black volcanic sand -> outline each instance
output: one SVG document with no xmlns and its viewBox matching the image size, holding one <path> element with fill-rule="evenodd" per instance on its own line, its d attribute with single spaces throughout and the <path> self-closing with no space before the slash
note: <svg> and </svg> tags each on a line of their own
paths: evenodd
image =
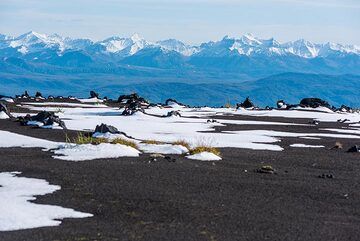
<svg viewBox="0 0 360 241">
<path fill-rule="evenodd" d="M 180 156 L 174 156 L 175 162 L 160 160 L 156 162 L 149 162 L 149 155 L 142 155 L 138 158 L 124 158 L 95 160 L 80 162 L 70 162 L 52 159 L 52 152 L 44 152 L 37 148 L 0 148 L 0 172 L 13 171 L 22 171 L 21 176 L 45 179 L 52 184 L 61 185 L 61 190 L 49 195 L 37 197 L 36 203 L 57 205 L 95 214 L 93 218 L 79 219 L 65 219 L 60 226 L 8 232 L 0 232 L 0 241 L 35 240 L 167 240 L 208 240 L 213 241 L 230 240 L 359 240 L 360 226 L 360 153 L 345 153 L 351 145 L 360 144 L 360 140 L 327 138 L 316 140 L 296 138 L 283 138 L 279 144 L 286 149 L 280 152 L 268 151 L 259 151 L 231 148 L 221 149 L 223 160 L 216 162 L 205 162 L 189 160 Z M 308 133 L 324 133 L 318 128 L 340 128 L 348 124 L 330 123 L 321 123 L 319 127 L 299 126 L 265 126 L 253 125 L 249 126 L 231 125 L 216 128 L 219 131 L 253 129 L 262 129 Z M 65 141 L 65 132 L 61 130 L 47 130 L 25 127 L 9 120 L 1 120 L 0 129 L 56 141 Z M 261 174 L 253 171 L 263 165 L 271 165 L 277 170 L 277 174 Z M 294 143 L 312 144 L 327 146 L 320 149 L 288 147 Z M 344 150 L 329 150 L 339 140 L 344 146 Z M 280 119 L 261 117 L 252 120 L 280 121 Z M 332 174 L 334 178 L 318 178 L 323 174 Z M 297 122 L 297 119 L 283 119 L 284 122 Z M 238 116 L 228 118 L 249 119 L 249 117 Z M 67 131 L 68 135 L 74 136 L 77 132 Z M 309 120 L 298 120 L 302 124 Z"/>
</svg>

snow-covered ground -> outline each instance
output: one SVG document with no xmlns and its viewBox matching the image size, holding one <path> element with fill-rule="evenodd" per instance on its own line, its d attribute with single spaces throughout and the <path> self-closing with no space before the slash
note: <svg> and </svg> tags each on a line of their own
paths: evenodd
<svg viewBox="0 0 360 241">
<path fill-rule="evenodd" d="M 60 186 L 50 185 L 47 181 L 39 179 L 20 177 L 16 176 L 17 173 L 10 173 L 4 172 L 0 174 L 0 231 L 8 231 L 34 228 L 50 226 L 56 226 L 61 224 L 61 219 L 68 218 L 85 218 L 94 216 L 91 214 L 79 212 L 69 208 L 64 208 L 59 206 L 39 204 L 30 202 L 36 200 L 35 196 L 50 194 L 60 189 Z"/>
<path fill-rule="evenodd" d="M 191 147 L 202 145 L 208 145 L 216 147 L 224 147 L 245 148 L 257 150 L 265 150 L 280 151 L 284 149 L 278 145 L 281 137 L 316 138 L 328 137 L 333 138 L 360 138 L 358 129 L 334 130 L 324 130 L 324 133 L 302 133 L 282 132 L 267 130 L 234 131 L 218 132 L 213 131 L 216 126 L 223 126 L 229 124 L 245 125 L 280 126 L 311 126 L 311 124 L 301 124 L 286 122 L 216 119 L 208 122 L 206 118 L 210 116 L 239 115 L 272 117 L 301 118 L 313 119 L 325 122 L 336 122 L 340 119 L 348 119 L 350 123 L 358 123 L 360 120 L 360 113 L 337 113 L 325 108 L 318 108 L 314 109 L 306 108 L 299 108 L 296 110 L 253 110 L 226 108 L 188 108 L 177 104 L 173 104 L 169 107 L 152 107 L 145 110 L 145 113 L 138 112 L 131 116 L 121 116 L 122 110 L 118 108 L 104 107 L 94 108 L 90 109 L 77 107 L 73 108 L 62 108 L 62 112 L 57 114 L 64 120 L 67 127 L 72 130 L 94 130 L 95 126 L 102 123 L 115 126 L 116 128 L 137 140 L 154 140 L 169 143 L 180 140 L 184 140 L 189 143 Z M 27 108 L 38 111 L 42 110 L 53 111 L 57 110 L 53 107 L 43 107 L 26 105 Z M 164 117 L 169 111 L 180 111 L 182 117 Z M 157 146 L 153 147 L 149 146 L 146 148 L 142 147 L 144 152 L 153 152 L 148 148 L 157 148 L 159 152 L 162 147 Z M 163 153 L 172 152 L 171 148 L 165 150 L 161 150 Z M 334 134 L 334 132 L 340 132 L 344 134 Z"/>
</svg>

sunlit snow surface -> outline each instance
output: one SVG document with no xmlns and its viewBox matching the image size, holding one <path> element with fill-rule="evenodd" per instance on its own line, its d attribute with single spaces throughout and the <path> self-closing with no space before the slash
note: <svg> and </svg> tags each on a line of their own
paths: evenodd
<svg viewBox="0 0 360 241">
<path fill-rule="evenodd" d="M 61 186 L 51 185 L 44 180 L 31 178 L 19 177 L 14 173 L 0 173 L 0 231 L 10 231 L 15 230 L 35 228 L 49 226 L 56 226 L 61 224 L 60 219 L 69 218 L 81 218 L 92 217 L 92 214 L 78 212 L 72 209 L 52 205 L 36 204 L 30 201 L 36 200 L 35 196 L 50 194 L 60 189 Z"/>
<path fill-rule="evenodd" d="M 289 146 L 291 147 L 306 148 L 323 148 L 326 146 L 320 145 L 310 145 L 302 144 L 298 143 L 300 144 L 293 144 Z"/>
<path fill-rule="evenodd" d="M 326 108 L 318 108 L 314 109 L 306 108 L 299 108 L 296 110 L 251 110 L 227 108 L 188 108 L 177 104 L 173 104 L 169 107 L 153 107 L 145 110 L 145 113 L 138 112 L 131 116 L 121 116 L 122 110 L 115 108 L 106 107 L 92 108 L 62 108 L 62 112 L 57 114 L 64 120 L 67 127 L 72 130 L 82 130 L 93 131 L 96 126 L 102 123 L 112 125 L 128 135 L 138 140 L 155 140 L 169 143 L 180 140 L 185 140 L 193 147 L 199 145 L 210 145 L 216 147 L 225 147 L 244 148 L 258 150 L 265 150 L 280 151 L 284 149 L 278 145 L 281 137 L 318 138 L 326 137 L 333 138 L 360 138 L 356 131 L 344 131 L 343 134 L 334 134 L 335 130 L 328 131 L 324 129 L 324 133 L 294 133 L 290 132 L 292 126 L 312 126 L 309 124 L 302 124 L 292 123 L 291 120 L 295 118 L 307 118 L 309 121 L 314 119 L 325 122 L 335 122 L 341 119 L 349 119 L 351 124 L 360 122 L 360 113 L 336 113 Z M 271 126 L 269 125 L 289 126 L 289 132 L 281 132 L 269 130 L 258 130 L 242 131 L 229 131 L 217 133 L 214 131 L 216 126 L 224 126 L 228 124 L 247 125 L 256 125 Z M 227 115 L 241 115 L 252 116 L 281 117 L 288 118 L 287 121 L 276 121 L 228 120 L 216 119 L 216 116 L 224 116 Z M 56 111 L 56 107 L 46 107 L 35 106 L 27 108 L 38 111 L 42 110 Z M 181 113 L 182 117 L 165 117 L 169 111 L 177 110 Z M 215 118 L 215 122 L 207 122 L 206 118 L 210 117 Z M 148 150 L 143 148 L 145 152 L 152 152 L 155 150 Z M 164 153 L 171 150 L 165 150 Z"/>
<path fill-rule="evenodd" d="M 1 131 L 0 129 L 0 148 L 3 147 L 3 148 L 16 147 L 36 148 L 53 149 L 59 148 L 60 146 L 64 145 L 64 143 L 54 142 L 37 138 L 27 136 L 14 133 L 6 131 Z"/>
<path fill-rule="evenodd" d="M 123 145 L 117 144 L 102 143 L 98 145 L 87 144 L 77 145 L 73 144 L 71 145 L 69 144 L 64 147 L 54 151 L 55 155 L 54 158 L 63 160 L 72 161 L 81 161 L 98 159 L 107 158 L 115 158 L 127 156 L 128 157 L 138 157 L 140 153 L 139 151 L 131 147 Z"/>
<path fill-rule="evenodd" d="M 208 152 L 202 152 L 200 153 L 199 153 L 187 156 L 188 160 L 189 159 L 204 161 L 218 161 L 222 159 L 222 158 L 212 153 Z"/>
<path fill-rule="evenodd" d="M 0 119 L 9 119 L 10 117 L 3 111 L 1 111 L 0 114 Z"/>
</svg>

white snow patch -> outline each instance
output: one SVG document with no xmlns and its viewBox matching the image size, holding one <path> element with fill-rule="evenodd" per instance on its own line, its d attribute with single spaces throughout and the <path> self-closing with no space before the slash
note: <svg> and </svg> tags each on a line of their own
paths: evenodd
<svg viewBox="0 0 360 241">
<path fill-rule="evenodd" d="M 290 146 L 290 147 L 305 148 L 323 148 L 326 146 L 320 145 L 314 145 L 298 144 L 293 144 L 291 145 Z"/>
<path fill-rule="evenodd" d="M 0 119 L 9 119 L 10 117 L 3 111 L 1 111 L 0 114 Z"/>
<path fill-rule="evenodd" d="M 360 113 L 345 113 L 329 112 L 325 112 L 306 110 L 308 111 L 298 110 L 247 110 L 241 109 L 233 113 L 235 114 L 251 116 L 259 116 L 274 117 L 297 118 L 301 118 L 314 119 L 319 121 L 328 122 L 336 122 L 340 119 L 349 119 L 353 123 L 360 122 Z"/>
<path fill-rule="evenodd" d="M 96 98 L 81 99 L 76 99 L 79 101 L 83 103 L 103 103 L 104 101 L 95 97 Z"/>
<path fill-rule="evenodd" d="M 36 102 L 24 102 L 22 107 L 26 108 L 29 106 L 59 106 L 70 107 L 74 107 L 93 108 L 97 108 L 108 107 L 104 104 L 98 104 L 98 102 L 93 102 L 96 104 L 89 104 L 75 103 L 57 102 L 40 102 L 42 103 Z"/>
<path fill-rule="evenodd" d="M 222 160 L 222 158 L 218 156 L 213 153 L 209 152 L 203 152 L 195 154 L 187 156 L 186 156 L 188 159 L 204 161 L 217 161 Z"/>
<path fill-rule="evenodd" d="M 2 97 L 1 99 L 0 97 L 0 101 L 4 101 L 10 103 L 14 103 L 14 100 L 12 98 L 6 97 Z"/>
<path fill-rule="evenodd" d="M 30 201 L 36 200 L 35 196 L 48 194 L 60 190 L 60 186 L 51 185 L 44 180 L 31 178 L 19 177 L 15 176 L 20 172 L 6 173 L 0 173 L 0 231 L 9 231 L 42 227 L 51 226 L 58 226 L 62 222 L 58 219 L 71 218 L 85 218 L 94 216 L 91 214 L 79 212 L 72 209 L 51 205 L 36 204 Z"/>
<path fill-rule="evenodd" d="M 71 144 L 67 145 L 60 149 L 54 150 L 55 156 L 52 158 L 59 159 L 69 161 L 81 161 L 99 159 L 107 158 L 130 157 L 139 157 L 140 152 L 134 148 L 128 146 L 117 144 L 102 143 L 98 145 L 86 144 L 79 145 Z"/>
<path fill-rule="evenodd" d="M 13 133 L 6 131 L 1 131 L 0 129 L 0 148 L 18 147 L 33 148 L 43 148 L 48 150 L 49 149 L 55 149 L 60 147 L 64 145 L 64 143 L 50 141 L 31 137 Z"/>
<path fill-rule="evenodd" d="M 177 154 L 179 155 L 184 154 L 189 152 L 189 150 L 185 147 L 181 145 L 162 144 L 145 144 L 141 143 L 143 144 L 139 144 L 139 149 L 144 152 L 147 153 L 169 154 Z"/>
</svg>

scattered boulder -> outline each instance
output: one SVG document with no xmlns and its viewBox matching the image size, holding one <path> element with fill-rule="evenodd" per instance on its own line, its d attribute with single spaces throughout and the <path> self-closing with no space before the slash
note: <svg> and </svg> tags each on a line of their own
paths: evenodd
<svg viewBox="0 0 360 241">
<path fill-rule="evenodd" d="M 128 113 L 130 111 L 126 110 L 127 109 L 129 109 L 134 112 L 134 111 L 143 109 L 148 107 L 149 106 L 149 102 L 135 93 L 128 95 L 121 95 L 118 99 L 118 103 L 122 104 L 126 109 L 125 110 L 124 112 Z"/>
<path fill-rule="evenodd" d="M 276 173 L 274 168 L 271 166 L 269 165 L 265 165 L 267 166 L 263 166 L 260 168 L 255 170 L 255 172 L 259 173 L 270 174 L 274 174 Z"/>
<path fill-rule="evenodd" d="M 99 98 L 99 94 L 94 91 L 90 91 L 90 98 Z"/>
<path fill-rule="evenodd" d="M 19 117 L 18 119 L 22 125 L 32 125 L 32 123 L 39 123 L 43 124 L 40 126 L 50 126 L 56 123 L 61 127 L 64 129 L 66 129 L 65 123 L 57 116 L 53 113 L 51 112 L 43 111 L 34 116 L 27 115 L 23 117 Z"/>
<path fill-rule="evenodd" d="M 320 123 L 320 121 L 314 120 L 312 121 L 310 121 L 309 124 L 315 125 L 319 125 Z"/>
<path fill-rule="evenodd" d="M 9 110 L 8 109 L 6 105 L 0 102 L 0 113 L 4 113 L 5 114 L 4 117 L 8 118 L 5 116 L 12 117 L 12 115 L 11 115 Z"/>
<path fill-rule="evenodd" d="M 353 109 L 352 108 L 345 105 L 343 105 L 339 108 L 335 110 L 337 111 L 344 112 L 353 112 Z"/>
<path fill-rule="evenodd" d="M 25 91 L 24 94 L 20 95 L 16 95 L 16 98 L 30 98 L 30 94 L 29 96 L 28 91 Z"/>
<path fill-rule="evenodd" d="M 318 176 L 319 178 L 326 179 L 333 179 L 334 177 L 334 175 L 332 174 L 322 174 Z"/>
<path fill-rule="evenodd" d="M 36 92 L 35 97 L 35 98 L 44 99 L 44 98 L 41 93 L 42 92 Z"/>
<path fill-rule="evenodd" d="M 97 125 L 94 132 L 97 133 L 104 133 L 119 134 L 120 132 L 116 127 L 109 125 L 104 124 L 102 123 L 101 125 Z"/>
<path fill-rule="evenodd" d="M 255 108 L 255 106 L 252 102 L 248 96 L 243 103 L 237 104 L 237 109 L 241 107 L 242 108 L 246 108 L 244 109 L 251 108 Z"/>
<path fill-rule="evenodd" d="M 207 123 L 219 123 L 217 120 L 213 119 L 209 119 L 208 118 Z"/>
<path fill-rule="evenodd" d="M 128 116 L 132 115 L 137 112 L 136 108 L 135 110 L 133 110 L 130 108 L 125 108 L 121 115 L 126 116 Z"/>
<path fill-rule="evenodd" d="M 305 107 L 317 108 L 318 107 L 325 107 L 330 109 L 331 107 L 329 103 L 319 98 L 305 98 L 301 100 L 300 105 L 300 106 Z"/>
<path fill-rule="evenodd" d="M 360 152 L 360 146 L 356 145 L 354 146 L 353 146 L 350 148 L 349 148 L 347 152 L 352 153 Z"/>
<path fill-rule="evenodd" d="M 277 103 L 277 108 L 282 109 L 286 109 L 287 107 L 287 105 L 284 100 L 278 100 Z"/>
<path fill-rule="evenodd" d="M 171 111 L 167 113 L 166 117 L 173 117 L 171 116 L 181 117 L 181 115 L 179 111 Z"/>
<path fill-rule="evenodd" d="M 336 121 L 340 123 L 344 123 L 351 120 L 348 119 L 339 119 Z"/>
</svg>

